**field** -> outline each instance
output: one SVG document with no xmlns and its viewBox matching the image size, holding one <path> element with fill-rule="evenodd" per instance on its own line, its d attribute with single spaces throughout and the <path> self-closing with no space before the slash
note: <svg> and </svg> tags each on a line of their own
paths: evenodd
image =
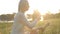
<svg viewBox="0 0 60 34">
<path fill-rule="evenodd" d="M 40 25 L 44 25 L 42 24 L 49 22 L 50 24 L 45 30 L 43 33 L 44 34 L 60 34 L 60 19 L 49 19 L 51 20 L 47 20 L 41 21 L 39 22 L 38 26 Z M 12 23 L 7 23 L 3 22 L 5 23 L 0 23 L 0 34 L 10 34 L 12 25 Z M 41 31 L 38 32 L 41 33 Z"/>
<path fill-rule="evenodd" d="M 5 23 L 0 23 L 0 34 L 9 34 L 11 30 L 12 24 L 13 23 L 7 23 L 3 22 Z"/>
<path fill-rule="evenodd" d="M 50 24 L 51 25 L 47 27 L 43 33 L 44 34 L 60 34 L 60 19 L 53 19 L 49 20 L 46 20 L 42 22 L 45 23 L 49 22 Z"/>
</svg>

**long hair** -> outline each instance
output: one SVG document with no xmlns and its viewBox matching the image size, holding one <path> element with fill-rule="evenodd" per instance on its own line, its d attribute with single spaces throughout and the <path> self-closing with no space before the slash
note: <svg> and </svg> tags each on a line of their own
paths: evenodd
<svg viewBox="0 0 60 34">
<path fill-rule="evenodd" d="M 18 7 L 18 11 L 24 11 L 28 10 L 29 6 L 29 4 L 27 0 L 20 0 Z"/>
</svg>

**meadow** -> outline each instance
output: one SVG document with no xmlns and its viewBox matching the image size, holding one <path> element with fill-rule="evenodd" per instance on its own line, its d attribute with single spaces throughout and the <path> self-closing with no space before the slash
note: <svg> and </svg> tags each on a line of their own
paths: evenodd
<svg viewBox="0 0 60 34">
<path fill-rule="evenodd" d="M 60 19 L 50 19 L 48 20 L 40 21 L 36 27 L 41 25 L 45 25 L 43 24 L 49 22 L 50 24 L 45 30 L 44 32 L 39 31 L 39 34 L 43 33 L 44 34 L 60 34 Z M 0 34 L 10 34 L 12 25 L 14 23 L 10 23 L 6 22 L 5 24 L 5 22 L 1 23 L 0 21 Z"/>
</svg>

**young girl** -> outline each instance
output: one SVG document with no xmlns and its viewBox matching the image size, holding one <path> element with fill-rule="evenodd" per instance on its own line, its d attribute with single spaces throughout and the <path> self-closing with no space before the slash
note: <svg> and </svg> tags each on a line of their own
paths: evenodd
<svg viewBox="0 0 60 34">
<path fill-rule="evenodd" d="M 28 10 L 29 6 L 28 1 L 26 0 L 20 0 L 18 8 L 18 13 L 15 15 L 14 20 L 13 26 L 11 34 L 24 34 L 24 26 L 26 26 L 30 28 L 33 28 L 40 19 L 39 15 L 32 23 L 29 23 L 25 17 L 25 15 L 24 15 L 27 10 Z"/>
</svg>

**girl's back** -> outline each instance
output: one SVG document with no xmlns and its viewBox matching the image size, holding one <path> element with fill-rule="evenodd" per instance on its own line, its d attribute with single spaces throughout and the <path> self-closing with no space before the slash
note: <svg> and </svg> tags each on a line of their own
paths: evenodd
<svg viewBox="0 0 60 34">
<path fill-rule="evenodd" d="M 13 27 L 12 31 L 12 34 L 20 34 L 24 33 L 24 26 L 23 22 L 24 14 L 20 12 L 19 12 L 15 15 L 14 20 Z"/>
</svg>

